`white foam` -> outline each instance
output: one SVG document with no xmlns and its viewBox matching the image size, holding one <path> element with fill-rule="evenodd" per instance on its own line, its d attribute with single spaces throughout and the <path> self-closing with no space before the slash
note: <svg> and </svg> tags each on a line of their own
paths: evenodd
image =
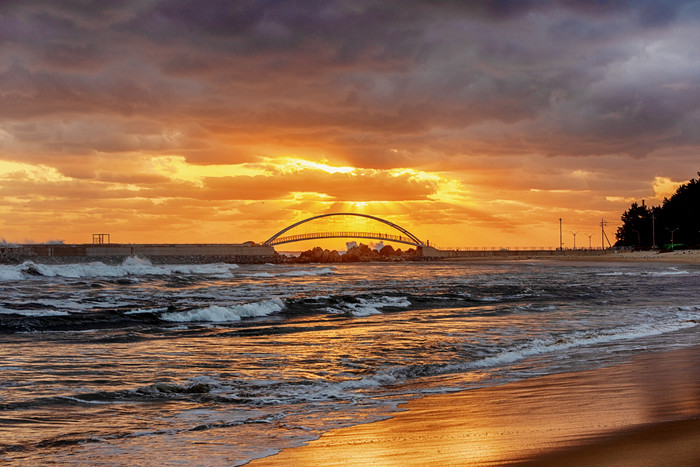
<svg viewBox="0 0 700 467">
<path fill-rule="evenodd" d="M 71 311 L 75 311 L 92 309 L 94 305 L 87 303 L 82 303 L 77 299 L 49 299 L 43 298 L 37 300 L 36 303 L 47 306 L 55 308 L 70 309 Z"/>
<path fill-rule="evenodd" d="M 284 302 L 276 298 L 270 300 L 227 306 L 212 305 L 208 307 L 181 312 L 164 313 L 160 316 L 162 320 L 174 322 L 224 322 L 239 321 L 243 318 L 250 317 L 257 317 L 266 316 L 284 309 Z"/>
<path fill-rule="evenodd" d="M 62 264 L 58 265 L 36 264 L 30 261 L 26 261 L 19 266 L 0 266 L 0 281 L 22 280 L 35 275 L 40 275 L 46 277 L 83 278 L 115 278 L 131 276 L 165 275 L 180 274 L 191 274 L 210 275 L 222 278 L 233 278 L 232 270 L 238 268 L 238 265 L 225 263 L 172 265 L 154 265 L 146 259 L 134 256 L 125 259 L 121 265 L 107 265 L 101 262 Z"/>
<path fill-rule="evenodd" d="M 649 273 L 650 276 L 655 277 L 663 276 L 684 275 L 689 274 L 689 271 L 682 270 L 678 270 L 674 268 L 671 269 L 666 271 L 653 271 Z"/>
<path fill-rule="evenodd" d="M 262 272 L 252 273 L 248 275 L 251 277 L 267 278 L 282 277 L 297 277 L 316 276 L 336 274 L 334 268 L 325 268 L 306 269 L 281 272 L 274 273 L 268 272 Z"/>
<path fill-rule="evenodd" d="M 0 265 L 0 282 L 12 281 L 16 281 L 25 278 L 18 266 L 12 266 Z"/>
<path fill-rule="evenodd" d="M 609 329 L 586 331 L 579 331 L 568 335 L 541 339 L 534 339 L 525 344 L 503 351 L 492 356 L 464 364 L 452 365 L 451 370 L 461 370 L 471 368 L 484 368 L 513 363 L 529 357 L 556 351 L 565 350 L 571 348 L 648 337 L 698 326 L 699 322 L 697 314 L 700 308 L 691 306 L 682 308 L 672 319 L 660 321 L 651 321 L 641 324 Z"/>
<path fill-rule="evenodd" d="M 251 277 L 270 278 L 276 277 L 275 276 L 275 275 L 270 273 L 264 272 L 258 272 L 260 273 L 256 273 L 250 274 Z"/>
<path fill-rule="evenodd" d="M 296 270 L 280 274 L 280 275 L 285 276 L 296 277 L 311 276 L 326 275 L 335 274 L 335 270 L 333 268 L 329 268 L 319 268 L 308 270 Z"/>
<path fill-rule="evenodd" d="M 0 314 L 15 314 L 23 316 L 32 317 L 62 316 L 66 316 L 70 314 L 67 311 L 55 310 L 25 310 L 27 309 L 17 310 L 4 308 L 0 308 Z"/>
<path fill-rule="evenodd" d="M 137 314 L 148 313 L 153 313 L 166 311 L 169 308 L 165 307 L 161 307 L 163 308 L 145 309 L 137 309 L 124 312 L 125 315 Z"/>
<path fill-rule="evenodd" d="M 608 272 L 604 272 L 596 273 L 597 276 L 634 276 L 632 277 L 640 276 L 661 277 L 665 276 L 686 275 L 691 273 L 685 270 L 679 270 L 675 268 L 669 268 L 671 269 L 660 271 L 636 271 L 624 272 L 620 271 Z"/>
<path fill-rule="evenodd" d="M 336 307 L 327 307 L 326 310 L 331 313 L 337 314 L 350 313 L 354 316 L 358 317 L 362 317 L 381 313 L 381 309 L 387 307 L 407 307 L 411 306 L 411 302 L 405 297 L 397 297 L 386 296 L 373 299 L 357 298 L 357 302 L 345 302 Z"/>
</svg>

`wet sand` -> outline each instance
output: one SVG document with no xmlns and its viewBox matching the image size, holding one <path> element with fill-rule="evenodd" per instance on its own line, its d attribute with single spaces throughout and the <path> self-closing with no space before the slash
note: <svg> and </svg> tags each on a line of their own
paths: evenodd
<svg viewBox="0 0 700 467">
<path fill-rule="evenodd" d="M 667 352 L 642 354 L 627 364 L 584 372 L 550 375 L 501 386 L 421 398 L 406 404 L 407 411 L 397 413 L 391 419 L 332 431 L 306 446 L 284 450 L 278 455 L 254 461 L 250 465 L 321 465 L 330 466 L 363 465 L 499 465 L 511 463 L 533 465 L 700 465 L 700 346 Z"/>
</svg>

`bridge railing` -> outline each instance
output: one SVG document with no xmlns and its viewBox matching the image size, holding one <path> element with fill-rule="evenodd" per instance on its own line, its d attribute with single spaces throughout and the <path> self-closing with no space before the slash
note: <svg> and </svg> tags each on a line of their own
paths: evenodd
<svg viewBox="0 0 700 467">
<path fill-rule="evenodd" d="M 299 241 L 315 239 L 330 238 L 360 238 L 382 240 L 390 241 L 412 245 L 417 245 L 412 239 L 398 235 L 382 233 L 361 232 L 339 231 L 337 232 L 319 232 L 299 234 L 276 238 L 275 240 L 269 243 L 270 246 Z"/>
</svg>

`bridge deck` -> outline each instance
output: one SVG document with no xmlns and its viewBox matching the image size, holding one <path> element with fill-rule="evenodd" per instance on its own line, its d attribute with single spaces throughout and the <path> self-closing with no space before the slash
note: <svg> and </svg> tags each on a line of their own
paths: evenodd
<svg viewBox="0 0 700 467">
<path fill-rule="evenodd" d="M 306 240 L 333 238 L 357 238 L 381 240 L 400 243 L 415 246 L 421 246 L 409 238 L 398 235 L 380 233 L 362 232 L 355 232 L 346 231 L 342 232 L 320 232 L 308 233 L 279 237 L 266 244 L 272 246 L 288 243 Z"/>
</svg>

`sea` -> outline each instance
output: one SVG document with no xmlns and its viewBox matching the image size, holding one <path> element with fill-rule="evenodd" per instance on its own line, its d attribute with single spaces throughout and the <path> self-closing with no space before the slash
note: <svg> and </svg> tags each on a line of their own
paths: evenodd
<svg viewBox="0 0 700 467">
<path fill-rule="evenodd" d="M 700 265 L 661 263 L 579 262 L 536 260 L 373 263 L 328 265 L 290 264 L 239 265 L 229 264 L 157 265 L 133 256 L 119 265 L 95 263 L 0 265 L 0 462 L 4 465 L 240 465 L 316 439 L 329 430 L 384 419 L 403 409 L 402 404 L 420 396 L 488 387 L 549 374 L 592 369 L 626 362 L 640 353 L 670 350 L 700 343 Z"/>
</svg>

